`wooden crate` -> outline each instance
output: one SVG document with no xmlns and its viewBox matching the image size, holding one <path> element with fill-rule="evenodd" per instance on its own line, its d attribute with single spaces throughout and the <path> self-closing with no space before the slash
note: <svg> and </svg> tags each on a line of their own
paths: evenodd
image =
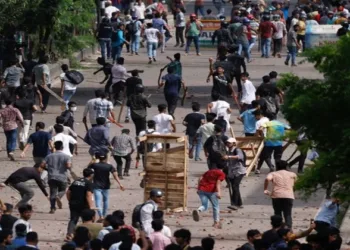
<svg viewBox="0 0 350 250">
<path fill-rule="evenodd" d="M 158 188 L 164 192 L 163 205 L 159 208 L 175 211 L 185 211 L 187 208 L 187 174 L 188 158 L 187 137 L 183 134 L 155 135 L 151 134 L 141 138 L 140 141 L 145 141 L 146 148 L 148 143 L 163 143 L 163 148 L 161 152 L 149 152 L 145 154 L 144 178 L 145 178 L 144 198 L 145 202 L 149 197 L 149 192 L 154 188 Z M 165 146 L 169 144 L 169 149 Z"/>
</svg>

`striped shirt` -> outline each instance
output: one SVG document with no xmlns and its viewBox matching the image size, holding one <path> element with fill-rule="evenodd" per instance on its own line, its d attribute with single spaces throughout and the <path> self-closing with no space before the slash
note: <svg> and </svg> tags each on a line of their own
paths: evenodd
<svg viewBox="0 0 350 250">
<path fill-rule="evenodd" d="M 116 136 L 112 139 L 111 144 L 113 148 L 113 155 L 121 156 L 125 156 L 130 153 L 129 148 L 133 151 L 136 149 L 134 141 L 132 137 L 124 133 L 122 135 Z"/>
<path fill-rule="evenodd" d="M 91 124 L 96 124 L 96 118 L 101 117 L 103 117 L 107 119 L 109 116 L 109 112 L 113 110 L 113 103 L 105 99 L 99 98 L 95 98 L 90 100 L 89 100 L 86 105 L 85 108 L 83 115 L 85 118 L 88 113 L 89 113 L 89 119 Z"/>
</svg>

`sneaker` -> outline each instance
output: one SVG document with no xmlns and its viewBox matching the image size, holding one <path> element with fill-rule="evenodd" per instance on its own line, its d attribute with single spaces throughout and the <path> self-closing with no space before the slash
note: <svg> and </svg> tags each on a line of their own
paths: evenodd
<svg viewBox="0 0 350 250">
<path fill-rule="evenodd" d="M 260 170 L 255 170 L 255 174 L 260 174 Z"/>
<path fill-rule="evenodd" d="M 200 158 L 195 158 L 195 161 L 202 161 L 202 159 Z"/>
<path fill-rule="evenodd" d="M 184 47 L 185 44 L 183 42 L 180 47 Z"/>
<path fill-rule="evenodd" d="M 238 210 L 238 207 L 234 205 L 229 205 L 231 206 L 226 207 L 232 210 Z"/>
<path fill-rule="evenodd" d="M 201 56 L 201 53 L 197 53 L 197 56 Z"/>
<path fill-rule="evenodd" d="M 152 60 L 149 60 L 148 64 L 152 64 Z"/>
<path fill-rule="evenodd" d="M 49 214 L 54 214 L 55 213 L 55 209 L 51 209 L 49 212 Z"/>
<path fill-rule="evenodd" d="M 153 56 L 153 61 L 156 62 L 156 58 L 154 57 Z"/>
<path fill-rule="evenodd" d="M 189 54 L 190 53 L 185 53 L 185 56 L 188 56 Z"/>
<path fill-rule="evenodd" d="M 63 207 L 61 199 L 58 197 L 56 197 L 56 203 L 58 208 L 61 209 L 62 209 L 62 205 Z"/>
<path fill-rule="evenodd" d="M 179 45 L 179 43 L 177 43 L 173 46 L 176 47 L 180 46 Z"/>
<path fill-rule="evenodd" d="M 135 55 L 139 55 L 138 52 L 135 52 Z"/>
<path fill-rule="evenodd" d="M 192 215 L 194 221 L 198 222 L 200 219 L 199 211 L 197 210 L 193 210 Z"/>
<path fill-rule="evenodd" d="M 129 117 L 126 117 L 124 122 L 127 123 L 129 123 L 130 120 Z"/>
<path fill-rule="evenodd" d="M 11 161 L 15 161 L 14 154 L 15 153 L 11 152 L 8 154 L 8 158 L 9 157 Z"/>
<path fill-rule="evenodd" d="M 290 64 L 288 63 L 290 62 L 286 61 L 283 63 L 287 66 Z"/>
</svg>

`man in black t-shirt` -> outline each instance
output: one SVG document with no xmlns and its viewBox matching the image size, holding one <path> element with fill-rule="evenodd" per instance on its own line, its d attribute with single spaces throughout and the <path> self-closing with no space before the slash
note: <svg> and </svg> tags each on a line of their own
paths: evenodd
<svg viewBox="0 0 350 250">
<path fill-rule="evenodd" d="M 196 133 L 199 127 L 205 123 L 205 115 L 200 113 L 199 114 L 200 109 L 200 105 L 197 101 L 192 103 L 192 107 L 193 113 L 187 114 L 183 121 L 183 125 L 186 126 L 186 135 L 188 135 L 189 145 L 190 150 L 194 150 L 191 148 L 195 147 L 195 161 L 201 161 L 200 157 L 199 156 L 201 149 L 201 139 L 198 135 L 196 138 Z"/>
<path fill-rule="evenodd" d="M 98 213 L 100 218 L 99 220 L 103 220 L 103 219 L 107 214 L 108 207 L 109 201 L 109 197 L 108 195 L 111 183 L 109 178 L 111 173 L 113 177 L 117 182 L 121 190 L 124 190 L 124 187 L 120 183 L 116 169 L 111 164 L 107 163 L 107 155 L 104 153 L 96 153 L 94 157 L 100 161 L 97 163 L 93 163 L 87 167 L 94 170 L 94 178 L 93 176 L 94 190 L 95 204 L 98 209 Z M 104 203 L 102 208 L 102 199 Z"/>
<path fill-rule="evenodd" d="M 132 77 L 128 78 L 125 83 L 126 93 L 126 97 L 128 101 L 130 97 L 130 96 L 134 94 L 138 94 L 136 92 L 136 86 L 139 84 L 143 86 L 142 80 L 139 76 L 139 71 L 137 70 L 132 70 L 131 73 Z M 128 107 L 128 109 L 126 113 L 125 122 L 129 122 L 130 116 L 130 107 Z"/>
<path fill-rule="evenodd" d="M 22 61 L 21 64 L 25 71 L 24 72 L 24 77 L 31 77 L 33 72 L 32 72 L 34 67 L 38 64 L 37 62 L 33 61 L 33 55 L 30 53 L 27 54 L 27 59 L 26 61 Z"/>
<path fill-rule="evenodd" d="M 32 100 L 24 98 L 26 97 L 26 94 L 23 89 L 22 91 L 18 92 L 17 95 L 17 99 L 14 104 L 14 107 L 18 109 L 21 113 L 23 117 L 24 122 L 23 123 L 23 127 L 20 126 L 18 127 L 19 131 L 19 139 L 20 143 L 19 147 L 22 151 L 23 150 L 26 143 L 27 143 L 28 135 L 32 118 L 32 113 L 36 111 L 37 109 L 36 105 L 35 104 Z"/>
<path fill-rule="evenodd" d="M 226 149 L 225 142 L 227 140 L 227 136 L 222 135 L 222 127 L 218 125 L 215 125 L 214 130 L 214 135 L 208 138 L 206 141 L 203 146 L 205 154 L 207 158 L 207 160 L 208 168 L 211 169 L 215 168 L 222 169 L 225 167 L 226 163 L 224 159 L 222 157 L 227 154 L 226 153 Z"/>
<path fill-rule="evenodd" d="M 68 224 L 67 235 L 65 239 L 69 241 L 72 240 L 73 234 L 78 221 L 81 216 L 83 210 L 87 208 L 93 209 L 93 198 L 92 200 L 93 192 L 93 185 L 92 181 L 94 176 L 94 170 L 90 168 L 83 169 L 83 176 L 85 177 L 74 181 L 68 189 L 67 192 L 67 198 L 69 203 L 70 215 L 70 220 Z"/>
<path fill-rule="evenodd" d="M 122 240 L 121 236 L 119 232 L 123 227 L 124 225 L 124 221 L 117 218 L 118 217 L 113 216 L 113 218 L 110 223 L 113 229 L 114 230 L 110 232 L 103 237 L 102 244 L 103 249 L 109 249 L 112 245 L 121 241 Z"/>
</svg>

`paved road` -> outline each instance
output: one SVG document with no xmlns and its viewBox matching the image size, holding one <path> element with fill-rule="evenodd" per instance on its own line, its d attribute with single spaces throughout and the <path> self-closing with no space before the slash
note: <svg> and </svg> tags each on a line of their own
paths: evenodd
<svg viewBox="0 0 350 250">
<path fill-rule="evenodd" d="M 211 211 L 204 214 L 203 219 L 197 223 L 193 222 L 190 212 L 199 206 L 199 201 L 195 187 L 197 179 L 207 168 L 206 163 L 190 161 L 189 167 L 188 190 L 188 212 L 166 215 L 166 223 L 174 231 L 179 228 L 184 227 L 190 229 L 193 235 L 193 245 L 198 245 L 201 238 L 210 235 L 217 240 L 217 249 L 232 249 L 237 247 L 245 241 L 245 235 L 248 229 L 256 228 L 262 231 L 269 229 L 269 218 L 272 213 L 271 200 L 262 194 L 263 181 L 268 169 L 263 168 L 261 176 L 253 175 L 243 180 L 242 187 L 242 195 L 244 202 L 244 209 L 230 213 L 226 208 L 229 203 L 228 190 L 224 189 L 221 202 L 223 230 L 211 229 L 212 222 Z M 35 196 L 32 201 L 35 211 L 31 221 L 33 230 L 38 231 L 40 236 L 40 249 L 58 249 L 65 235 L 69 212 L 67 208 L 67 203 L 64 199 L 64 207 L 53 215 L 48 214 L 49 204 L 38 188 L 34 186 Z M 208 58 L 215 55 L 215 51 L 206 50 L 202 52 L 202 56 L 198 57 L 193 55 L 182 58 L 183 66 L 183 76 L 195 100 L 201 103 L 203 112 L 206 104 L 209 100 L 209 95 L 211 86 L 205 82 L 208 71 Z M 156 105 L 164 102 L 163 94 L 155 92 L 155 88 L 160 66 L 164 65 L 167 61 L 166 56 L 171 56 L 176 52 L 171 40 L 165 54 L 160 54 L 157 63 L 150 65 L 146 64 L 148 60 L 144 49 L 140 51 L 140 56 L 125 56 L 127 69 L 137 68 L 146 70 L 142 76 L 146 89 L 146 93 L 152 93 L 150 100 L 153 104 L 148 114 L 150 118 L 157 113 Z M 127 190 L 122 193 L 114 184 L 110 193 L 110 211 L 121 209 L 126 212 L 126 222 L 130 224 L 132 208 L 142 201 L 143 193 L 139 186 L 140 178 L 137 174 L 142 170 L 134 168 L 134 162 L 132 162 L 131 177 L 124 179 L 123 183 Z M 84 136 L 84 127 L 81 122 L 83 109 L 87 100 L 93 97 L 93 90 L 103 87 L 97 83 L 104 77 L 100 75 L 91 74 L 97 67 L 95 55 L 82 63 L 83 70 L 86 80 L 79 88 L 73 100 L 78 102 L 78 110 L 76 114 L 76 130 L 80 136 Z M 300 76 L 318 78 L 322 77 L 315 71 L 311 65 L 306 64 L 297 68 L 284 67 L 282 59 L 261 59 L 254 53 L 255 60 L 247 67 L 255 85 L 259 84 L 262 76 L 273 70 L 283 73 L 292 71 Z M 322 199 L 322 194 L 317 194 L 306 202 L 299 199 L 295 201 L 293 217 L 295 230 L 307 227 L 309 219 L 314 216 Z M 13 163 L 8 161 L 4 150 L 0 154 L 1 168 L 0 181 L 4 181 L 9 174 L 20 167 L 33 165 L 29 152 L 25 159 L 19 159 L 20 152 L 16 151 L 17 161 Z M 56 116 L 60 114 L 60 104 L 51 98 L 48 114 L 36 114 L 34 121 L 44 121 L 47 126 L 52 125 Z M 79 175 L 89 161 L 88 148 L 83 142 L 79 140 L 79 155 L 73 158 L 74 167 Z M 185 115 L 190 112 L 190 104 L 188 100 L 183 107 L 178 107 L 175 114 L 178 131 L 183 131 L 182 120 Z M 18 196 L 13 190 L 7 188 L 0 192 L 0 199 L 9 202 L 11 196 Z M 235 118 L 239 112 L 235 110 L 231 118 L 236 121 L 233 127 L 237 136 L 243 135 L 242 126 Z M 119 128 L 113 126 L 111 134 L 115 135 L 121 133 Z M 123 124 L 128 128 L 134 133 L 134 124 Z M 4 133 L 0 133 L 1 145 L 4 149 Z M 293 150 L 291 147 L 283 157 L 288 158 Z M 120 108 L 115 108 L 117 114 Z"/>
</svg>

